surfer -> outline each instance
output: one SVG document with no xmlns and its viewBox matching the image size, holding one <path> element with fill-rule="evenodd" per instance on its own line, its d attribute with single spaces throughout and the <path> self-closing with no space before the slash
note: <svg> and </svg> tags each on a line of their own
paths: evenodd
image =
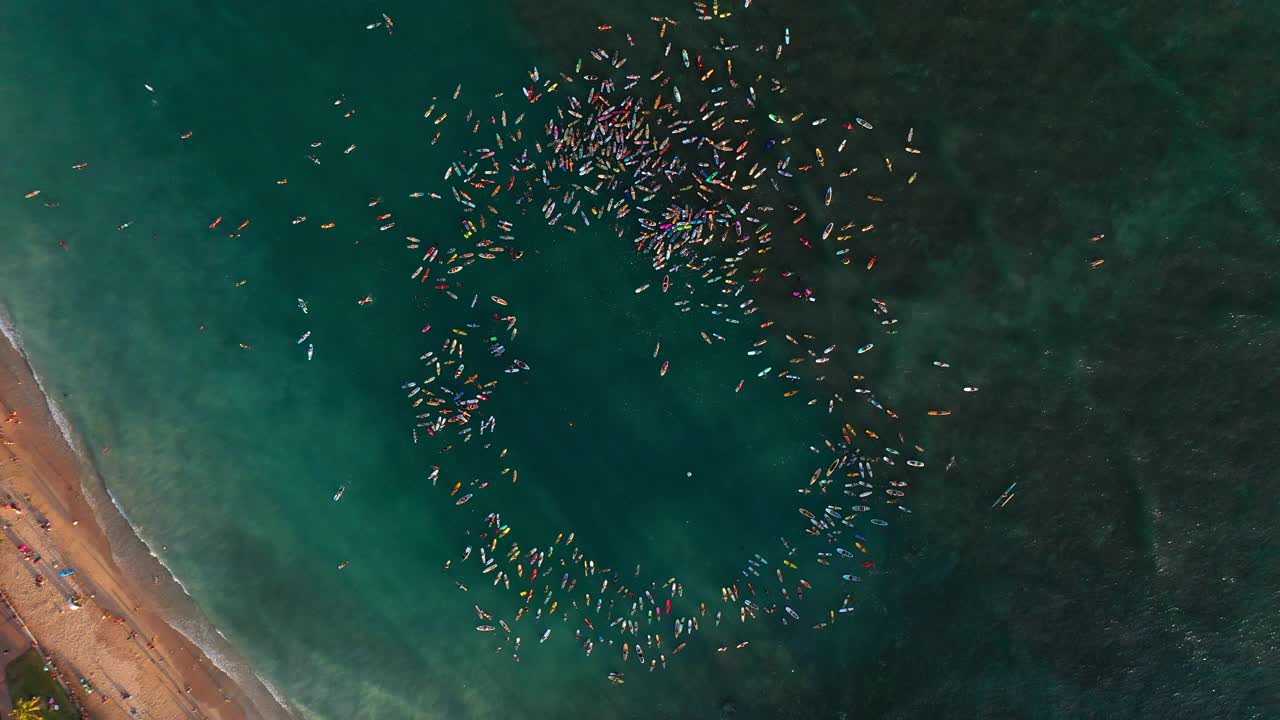
<svg viewBox="0 0 1280 720">
<path fill-rule="evenodd" d="M 834 257 L 824 272 L 871 271 L 879 256 L 849 248 L 887 251 L 876 230 L 876 207 L 892 194 L 847 189 L 873 171 L 896 183 L 909 156 L 877 157 L 858 174 L 845 145 L 874 126 L 862 117 L 836 124 L 792 109 L 784 78 L 743 70 L 779 58 L 793 40 L 787 27 L 778 46 L 739 49 L 722 39 L 709 50 L 679 44 L 676 18 L 655 17 L 658 48 L 667 47 L 652 67 L 639 68 L 623 54 L 637 39 L 608 24 L 598 26 L 620 48 L 591 50 L 570 74 L 532 72 L 515 104 L 556 103 L 527 136 L 520 106 L 480 113 L 466 109 L 460 82 L 446 102 L 432 98 L 422 120 L 438 140 L 443 132 L 468 132 L 476 139 L 439 169 L 449 189 L 425 187 L 410 198 L 453 203 L 464 244 L 457 247 L 415 228 L 408 214 L 374 211 L 352 232 L 401 229 L 412 263 L 404 271 L 429 299 L 435 325 L 457 316 L 453 332 L 428 334 L 430 323 L 413 324 L 414 337 L 429 345 L 405 390 L 413 441 L 436 439 L 441 456 L 466 443 L 498 461 L 452 483 L 457 516 L 484 521 L 468 528 L 467 549 L 444 563 L 450 575 L 468 570 L 511 592 L 516 620 L 477 627 L 502 639 L 503 649 L 520 649 L 519 636 L 507 637 L 517 620 L 571 623 L 584 650 L 621 642 L 624 665 L 632 654 L 653 672 L 685 649 L 708 611 L 673 577 L 665 583 L 621 576 L 579 547 L 572 532 L 545 543 L 523 537 L 493 509 L 495 480 L 520 476 L 496 432 L 497 418 L 485 410 L 502 390 L 497 379 L 531 370 L 515 349 L 521 330 L 513 304 L 499 295 L 488 269 L 524 257 L 515 226 L 523 215 L 571 233 L 591 226 L 627 239 L 643 262 L 645 277 L 626 284 L 637 296 L 658 283 L 673 312 L 692 319 L 710 354 L 741 339 L 758 383 L 841 418 L 840 431 L 809 447 L 818 461 L 796 478 L 804 504 L 799 517 L 786 513 L 789 530 L 772 565 L 759 553 L 741 567 L 741 578 L 721 586 L 721 601 L 728 616 L 795 626 L 802 614 L 824 628 L 849 607 L 814 608 L 808 590 L 860 581 L 850 565 L 867 561 L 869 527 L 885 527 L 885 504 L 907 514 L 905 473 L 924 472 L 926 453 L 894 432 L 909 422 L 878 401 L 867 378 L 881 376 L 898 320 L 881 299 L 855 305 L 871 317 L 857 343 L 838 346 L 807 331 L 833 310 L 820 277 L 786 258 Z M 809 314 L 771 318 L 756 300 L 774 295 L 796 299 Z M 666 357 L 659 341 L 652 352 L 664 379 L 681 345 L 669 335 Z M 872 365 L 865 376 L 836 373 L 833 358 Z M 697 10 L 697 17 L 725 20 L 731 14 L 714 1 Z M 445 496 L 434 465 L 422 490 Z M 343 95 L 332 103 L 349 119 L 356 111 Z M 733 374 L 716 381 L 714 392 L 727 395 Z M 743 393 L 747 372 L 741 369 L 733 393 Z M 361 193 L 368 207 L 380 206 L 384 199 Z M 390 15 L 366 26 L 394 28 Z M 844 403 L 850 388 L 868 402 Z M 356 301 L 361 308 L 374 302 L 371 293 Z M 552 635 L 545 626 L 539 645 Z"/>
</svg>

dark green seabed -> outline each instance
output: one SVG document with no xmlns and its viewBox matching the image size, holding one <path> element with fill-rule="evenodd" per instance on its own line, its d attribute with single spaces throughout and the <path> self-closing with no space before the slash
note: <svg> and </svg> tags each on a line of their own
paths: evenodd
<svg viewBox="0 0 1280 720">
<path fill-rule="evenodd" d="M 904 329 L 876 366 L 882 396 L 906 399 L 917 416 L 946 390 L 928 361 L 945 359 L 977 392 L 945 423 L 914 423 L 908 441 L 927 447 L 937 471 L 911 488 L 912 515 L 878 537 L 879 564 L 850 615 L 823 633 L 771 625 L 749 630 L 752 654 L 691 648 L 669 672 L 629 672 L 625 686 L 609 686 L 600 656 L 584 657 L 568 628 L 541 647 L 531 635 L 518 665 L 475 630 L 474 604 L 501 603 L 485 582 L 464 595 L 439 570 L 470 526 L 425 478 L 432 455 L 411 442 L 401 383 L 418 373 L 422 324 L 450 322 L 433 296 L 407 281 L 414 262 L 398 244 L 289 233 L 292 215 L 330 216 L 340 231 L 367 222 L 369 197 L 409 189 L 439 190 L 446 163 L 473 141 L 455 134 L 433 148 L 421 112 L 461 82 L 467 97 L 517 96 L 530 68 L 567 73 L 595 42 L 593 27 L 610 23 L 650 42 L 653 14 L 685 17 L 684 36 L 716 42 L 717 24 L 698 25 L 684 3 L 647 0 L 626 6 L 484 1 L 427 5 L 8 3 L 0 12 L 0 127 L 8 141 L 0 172 L 0 298 L 51 392 L 95 453 L 100 471 L 128 518 L 235 649 L 300 715 L 311 718 L 999 718 L 1260 718 L 1280 716 L 1280 556 L 1275 533 L 1280 287 L 1278 283 L 1280 6 L 1267 3 L 757 2 L 732 25 L 743 45 L 793 38 L 784 60 L 792 102 L 818 116 L 872 118 L 893 145 L 912 127 L 927 170 L 879 228 L 877 292 L 895 304 Z M 522 238 L 539 249 L 492 281 L 521 306 L 521 354 L 536 371 L 505 383 L 499 437 L 522 476 L 510 520 L 543 535 L 572 530 L 600 557 L 713 589 L 797 517 L 777 493 L 811 472 L 808 446 L 833 430 L 824 415 L 737 380 L 755 371 L 738 352 L 714 354 L 668 302 L 630 290 L 655 278 L 644 262 L 609 235 L 540 230 Z M 762 313 L 823 336 L 841 332 L 864 307 L 812 310 L 788 297 L 761 297 Z M 445 246 L 461 245 L 452 206 L 420 204 L 413 221 Z M 342 168 L 310 173 L 308 140 L 361 145 Z M 850 293 L 850 274 L 809 268 L 796 256 L 822 298 Z M 217 215 L 255 220 L 240 241 L 204 229 Z M 658 339 L 678 361 L 660 383 L 649 354 Z M 357 125 L 331 112 L 339 95 L 361 110 Z M 396 19 L 396 35 L 363 29 L 384 11 Z M 316 356 L 309 364 L 294 340 L 310 329 Z M 1002 510 L 989 506 L 1012 481 L 1018 492 Z M 60 209 L 21 197 L 36 187 Z M 830 368 L 843 383 L 860 368 Z"/>
</svg>

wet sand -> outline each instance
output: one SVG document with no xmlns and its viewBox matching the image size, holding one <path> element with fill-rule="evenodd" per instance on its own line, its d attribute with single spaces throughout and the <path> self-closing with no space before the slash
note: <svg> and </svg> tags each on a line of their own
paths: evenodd
<svg viewBox="0 0 1280 720">
<path fill-rule="evenodd" d="M 6 507 L 0 520 L 0 587 L 47 655 L 54 659 L 73 693 L 93 718 L 128 718 L 132 708 L 146 718 L 207 718 L 233 720 L 256 716 L 244 692 L 191 642 L 163 620 L 160 603 L 122 571 L 113 560 L 108 539 L 81 487 L 81 462 L 66 445 L 24 358 L 4 338 L 0 338 L 0 487 L 4 502 L 16 502 L 22 513 Z M 24 557 L 17 547 L 26 543 L 41 558 L 37 564 Z M 82 676 L 97 690 L 88 695 L 78 687 Z M 29 646 L 13 647 L 4 660 L 12 660 Z M 75 568 L 75 575 L 63 579 L 57 576 L 65 568 Z M 77 595 L 82 608 L 73 610 L 68 600 Z M 43 575 L 43 586 L 36 586 L 36 575 Z M 47 530 L 40 526 L 45 520 L 53 525 Z"/>
</svg>

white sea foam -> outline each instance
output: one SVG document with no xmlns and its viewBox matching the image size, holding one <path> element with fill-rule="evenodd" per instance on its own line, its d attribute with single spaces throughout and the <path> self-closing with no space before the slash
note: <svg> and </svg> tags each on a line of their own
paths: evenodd
<svg viewBox="0 0 1280 720">
<path fill-rule="evenodd" d="M 282 715 L 291 718 L 290 705 L 283 694 L 243 662 L 233 662 L 203 638 L 210 628 L 229 645 L 227 638 L 220 630 L 210 624 L 190 619 L 166 618 L 167 623 L 199 648 L 214 665 L 250 694 L 249 699 L 262 716 Z M 0 306 L 0 332 L 15 349 L 27 364 L 55 423 L 68 446 L 88 468 L 93 467 L 72 429 L 70 421 L 52 397 L 41 379 L 22 342 L 21 336 L 9 315 Z M 104 482 L 102 486 L 114 508 L 149 555 L 160 564 L 188 598 L 195 600 L 187 588 L 145 539 L 140 528 L 134 524 L 120 503 Z M 251 688 L 256 684 L 265 688 L 277 705 L 278 712 L 264 713 L 253 699 Z M 85 487 L 84 498 L 96 509 L 95 494 Z M 116 562 L 122 562 L 117 555 Z"/>
<path fill-rule="evenodd" d="M 133 534 L 142 544 L 150 556 L 156 560 L 169 574 L 174 581 L 188 597 L 192 597 L 191 593 L 174 572 L 154 550 L 144 536 L 141 528 L 135 524 L 125 511 L 123 507 L 111 491 L 109 487 L 105 487 L 105 491 L 115 509 L 124 520 L 131 530 Z"/>
<path fill-rule="evenodd" d="M 9 315 L 0 306 L 0 332 L 20 354 L 31 371 L 44 398 L 52 416 L 69 448 L 83 461 L 87 460 L 82 447 L 77 441 L 69 420 L 54 400 L 41 379 L 22 343 L 21 336 Z M 119 501 L 104 483 L 103 488 L 116 511 L 153 558 L 162 565 L 187 596 L 191 597 L 190 593 L 173 572 L 155 552 L 143 536 L 141 529 L 134 523 Z M 84 496 L 91 505 L 95 505 L 94 494 L 86 489 Z"/>
<path fill-rule="evenodd" d="M 68 445 L 74 451 L 79 453 L 80 449 L 74 439 L 69 420 L 51 396 L 27 354 L 19 333 L 8 314 L 0 307 L 0 332 L 18 352 L 26 362 L 49 409 L 51 415 Z"/>
<path fill-rule="evenodd" d="M 286 715 L 290 706 L 283 694 L 243 662 L 233 662 L 212 643 L 207 641 L 207 633 L 210 629 L 229 645 L 230 641 L 221 630 L 209 624 L 189 619 L 177 619 L 168 616 L 167 622 L 203 653 L 213 665 L 235 681 L 242 689 L 250 690 L 255 681 L 267 690 L 279 707 Z M 106 492 L 113 505 L 152 558 L 160 564 L 188 598 L 194 599 L 189 590 L 146 540 L 141 531 L 131 520 L 108 487 Z"/>
<path fill-rule="evenodd" d="M 281 710 L 288 714 L 289 703 L 284 695 L 260 675 L 251 669 L 247 664 L 229 659 L 220 651 L 204 640 L 203 636 L 208 626 L 189 621 L 171 622 L 171 626 L 201 650 L 211 663 L 243 688 L 251 688 L 255 682 L 267 690 Z M 225 634 L 213 627 L 215 632 L 225 640 Z"/>
<path fill-rule="evenodd" d="M 11 319 L 1 306 L 0 308 L 0 331 L 19 352 L 25 359 L 26 355 L 22 346 L 19 334 L 13 324 Z"/>
<path fill-rule="evenodd" d="M 254 672 L 255 677 L 268 691 L 279 705 L 287 710 L 290 706 L 283 694 L 267 681 L 266 679 Z"/>
</svg>

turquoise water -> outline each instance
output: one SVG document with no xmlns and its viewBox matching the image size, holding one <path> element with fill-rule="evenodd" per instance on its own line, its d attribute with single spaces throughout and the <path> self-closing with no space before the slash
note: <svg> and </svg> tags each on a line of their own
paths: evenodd
<svg viewBox="0 0 1280 720">
<path fill-rule="evenodd" d="M 956 384 L 982 386 L 951 419 L 910 423 L 907 439 L 929 448 L 933 473 L 912 489 L 913 516 L 877 536 L 878 571 L 860 591 L 857 612 L 824 633 L 753 624 L 731 636 L 752 641 L 751 652 L 718 654 L 696 643 L 667 672 L 629 672 L 626 686 L 608 686 L 604 648 L 585 658 L 563 624 L 543 647 L 528 630 L 518 666 L 475 626 L 474 603 L 495 611 L 512 603 L 477 577 L 464 594 L 441 571 L 485 512 L 498 508 L 530 546 L 574 530 L 591 556 L 658 581 L 674 575 L 707 601 L 752 552 L 766 552 L 796 519 L 789 494 L 814 468 L 808 447 L 833 431 L 830 421 L 759 382 L 731 391 L 761 366 L 743 356 L 747 328 L 712 348 L 658 290 L 631 293 L 654 274 L 602 226 L 575 234 L 538 230 L 523 262 L 459 277 L 520 307 L 519 350 L 534 372 L 503 378 L 494 449 L 465 445 L 442 461 L 413 441 L 402 383 L 421 374 L 417 359 L 462 313 L 410 279 L 416 257 L 371 228 L 375 195 L 419 236 L 462 247 L 451 202 L 405 199 L 411 190 L 443 191 L 444 165 L 472 140 L 450 132 L 433 148 L 420 113 L 460 83 L 479 113 L 497 90 L 515 97 L 529 67 L 568 72 L 602 22 L 650 35 L 649 14 L 689 16 L 685 5 L 651 2 L 620 15 L 563 3 L 412 7 L 10 7 L 0 10 L 4 58 L 23 71 L 0 79 L 9 152 L 0 173 L 0 297 L 47 384 L 85 439 L 108 486 L 141 534 L 250 665 L 305 717 L 716 717 L 729 697 L 742 717 L 1134 716 L 1261 717 L 1275 712 L 1277 554 L 1267 512 L 1277 495 L 1260 483 L 1280 449 L 1267 431 L 1276 341 L 1274 130 L 1266 125 L 1276 93 L 1247 89 L 1266 77 L 1275 17 L 1263 6 L 1192 15 L 1153 4 L 1051 11 L 1013 4 L 978 14 L 960 7 L 757 3 L 735 32 L 775 44 L 784 25 L 794 34 L 786 62 L 795 103 L 835 117 L 863 115 L 896 133 L 911 126 L 928 155 L 921 182 L 879 220 L 878 270 L 867 286 L 825 269 L 808 275 L 832 309 L 810 310 L 785 297 L 761 297 L 765 316 L 858 345 L 869 294 L 891 301 L 904 329 L 880 352 L 829 376 L 866 372 L 905 415 L 957 401 Z M 521 479 L 460 510 L 442 496 L 454 482 L 493 473 L 495 447 L 506 447 Z M 397 19 L 396 35 L 363 29 L 384 10 Z M 661 339 L 673 371 L 659 379 L 651 349 Z M 1013 480 L 1020 492 L 1001 512 L 987 506 Z M 685 20 L 685 31 L 714 42 L 714 25 Z M 314 361 L 294 342 L 310 329 Z M 433 462 L 443 466 L 438 487 L 425 478 Z M 245 217 L 253 221 L 240 238 L 225 237 Z"/>
</svg>

